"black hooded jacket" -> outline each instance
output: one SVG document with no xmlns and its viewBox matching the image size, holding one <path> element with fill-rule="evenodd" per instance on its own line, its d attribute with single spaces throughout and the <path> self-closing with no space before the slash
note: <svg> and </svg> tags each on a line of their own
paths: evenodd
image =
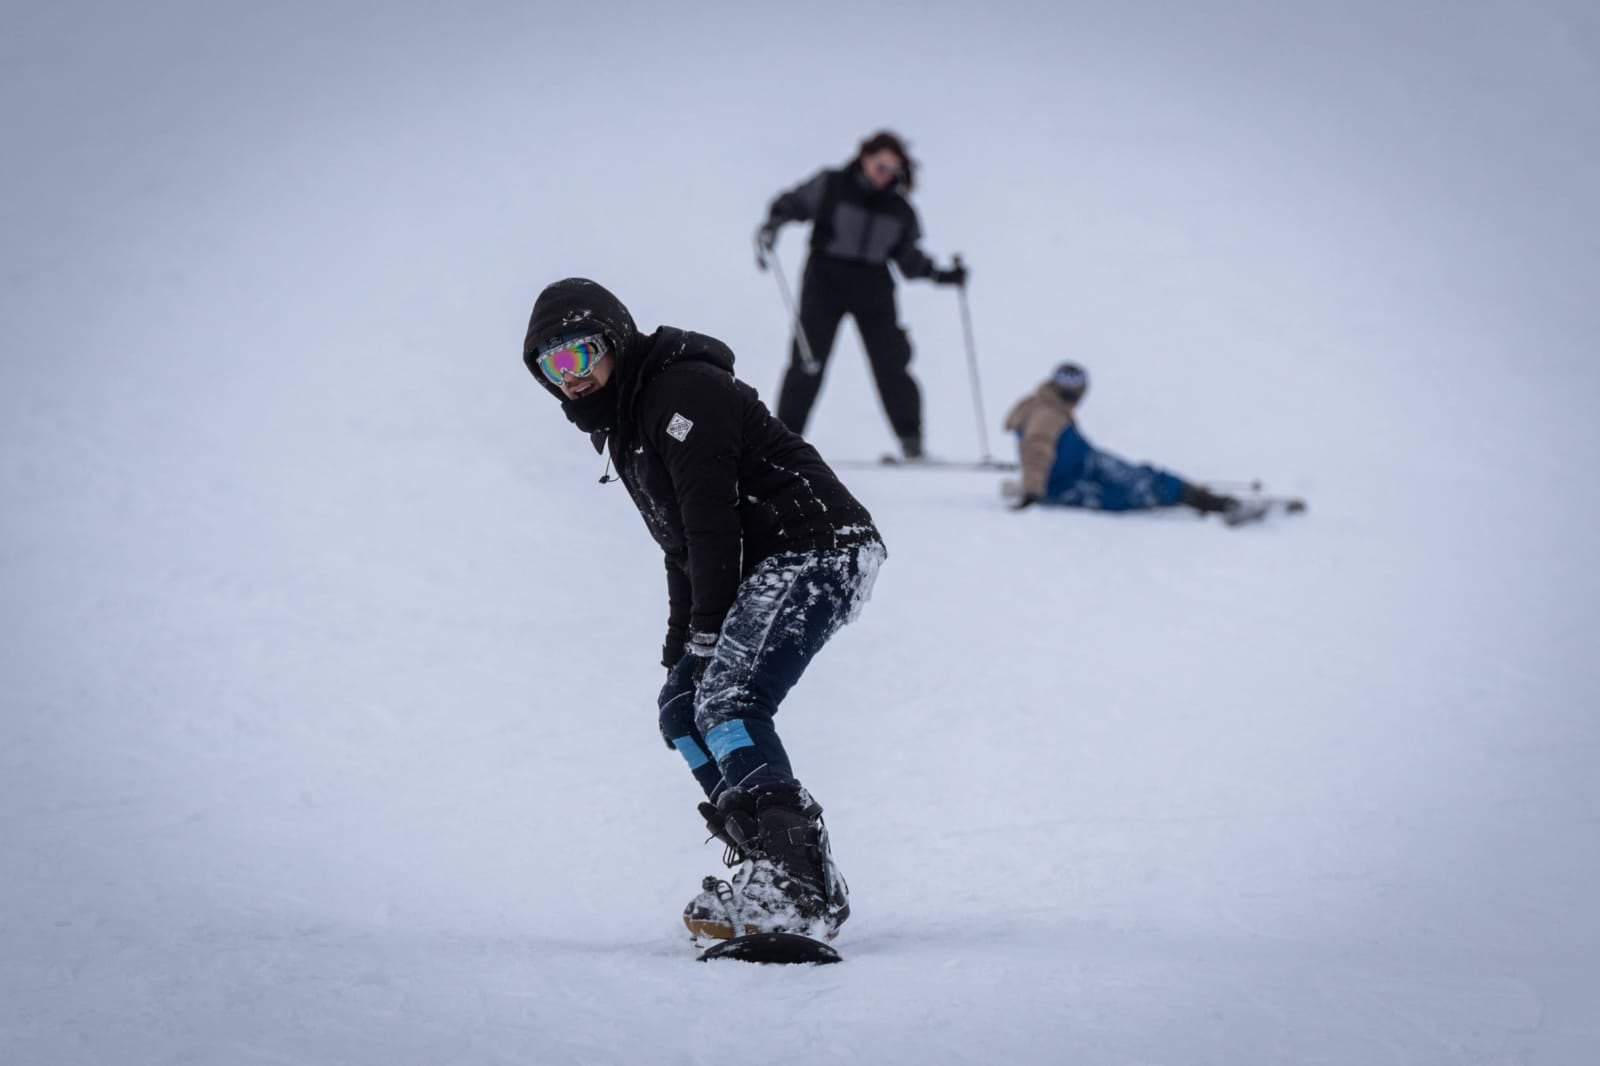
<svg viewBox="0 0 1600 1066">
<path fill-rule="evenodd" d="M 640 336 L 626 308 L 605 288 L 583 279 L 571 279 L 549 286 L 535 303 L 523 356 L 541 386 L 561 397 L 534 364 L 540 345 L 565 334 L 601 332 L 609 339 L 617 359 L 607 386 L 581 401 L 562 401 L 569 417 L 605 448 L 665 558 L 669 598 L 668 638 L 662 661 L 669 666 L 676 660 L 688 631 L 718 633 L 742 579 L 757 563 L 773 555 L 882 542 L 868 512 L 842 484 L 812 446 L 773 417 L 751 387 L 733 376 L 733 352 L 715 338 L 666 326 Z"/>
</svg>

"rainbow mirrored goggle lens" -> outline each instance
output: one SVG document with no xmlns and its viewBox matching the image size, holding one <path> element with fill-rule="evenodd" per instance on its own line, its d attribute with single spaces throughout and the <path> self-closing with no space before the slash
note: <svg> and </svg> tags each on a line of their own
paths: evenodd
<svg viewBox="0 0 1600 1066">
<path fill-rule="evenodd" d="M 609 353 L 609 348 L 602 336 L 597 334 L 561 342 L 541 352 L 535 361 L 540 370 L 552 384 L 561 385 L 565 376 L 582 378 L 590 375 L 599 359 Z"/>
</svg>

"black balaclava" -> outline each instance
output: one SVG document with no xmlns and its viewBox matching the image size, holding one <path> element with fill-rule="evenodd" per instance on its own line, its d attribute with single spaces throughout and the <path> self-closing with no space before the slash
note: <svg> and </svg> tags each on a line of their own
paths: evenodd
<svg viewBox="0 0 1600 1066">
<path fill-rule="evenodd" d="M 562 398 L 563 413 L 572 424 L 592 437 L 609 433 L 616 428 L 618 413 L 618 389 L 615 383 L 613 367 L 613 378 L 608 380 L 605 386 L 578 398 L 570 399 Z M 597 441 L 597 451 L 600 445 Z"/>
<path fill-rule="evenodd" d="M 606 288 L 586 278 L 569 278 L 548 285 L 535 301 L 524 343 L 524 362 L 537 382 L 560 401 L 566 418 L 594 440 L 597 450 L 603 447 L 605 434 L 616 430 L 620 390 L 617 377 L 628 361 L 637 337 L 636 325 L 626 307 Z M 607 385 L 585 396 L 570 400 L 538 370 L 536 362 L 540 349 L 557 340 L 598 333 L 605 337 L 614 361 Z"/>
</svg>

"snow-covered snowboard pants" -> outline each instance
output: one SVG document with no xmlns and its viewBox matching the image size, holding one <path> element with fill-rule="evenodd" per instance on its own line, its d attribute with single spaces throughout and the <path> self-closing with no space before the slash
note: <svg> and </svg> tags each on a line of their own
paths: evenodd
<svg viewBox="0 0 1600 1066">
<path fill-rule="evenodd" d="M 687 654 L 674 666 L 660 699 L 660 728 L 667 743 L 681 753 L 709 798 L 714 801 L 723 788 L 737 786 L 753 791 L 794 786 L 794 773 L 772 721 L 778 707 L 822 646 L 843 626 L 856 618 L 869 596 L 886 551 L 879 543 L 839 549 L 776 555 L 762 561 L 745 577 L 723 625 L 715 651 L 697 687 L 692 680 L 697 661 Z"/>
</svg>

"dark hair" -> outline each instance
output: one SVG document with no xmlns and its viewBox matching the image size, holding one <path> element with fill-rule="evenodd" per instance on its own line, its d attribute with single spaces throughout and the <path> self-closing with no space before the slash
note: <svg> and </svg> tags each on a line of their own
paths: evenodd
<svg viewBox="0 0 1600 1066">
<path fill-rule="evenodd" d="M 859 146 L 854 162 L 858 165 L 868 156 L 885 149 L 892 151 L 899 157 L 902 163 L 902 176 L 898 182 L 899 187 L 905 192 L 910 192 L 914 187 L 916 162 L 909 153 L 906 144 L 900 136 L 889 130 L 880 130 L 862 141 Z"/>
</svg>

